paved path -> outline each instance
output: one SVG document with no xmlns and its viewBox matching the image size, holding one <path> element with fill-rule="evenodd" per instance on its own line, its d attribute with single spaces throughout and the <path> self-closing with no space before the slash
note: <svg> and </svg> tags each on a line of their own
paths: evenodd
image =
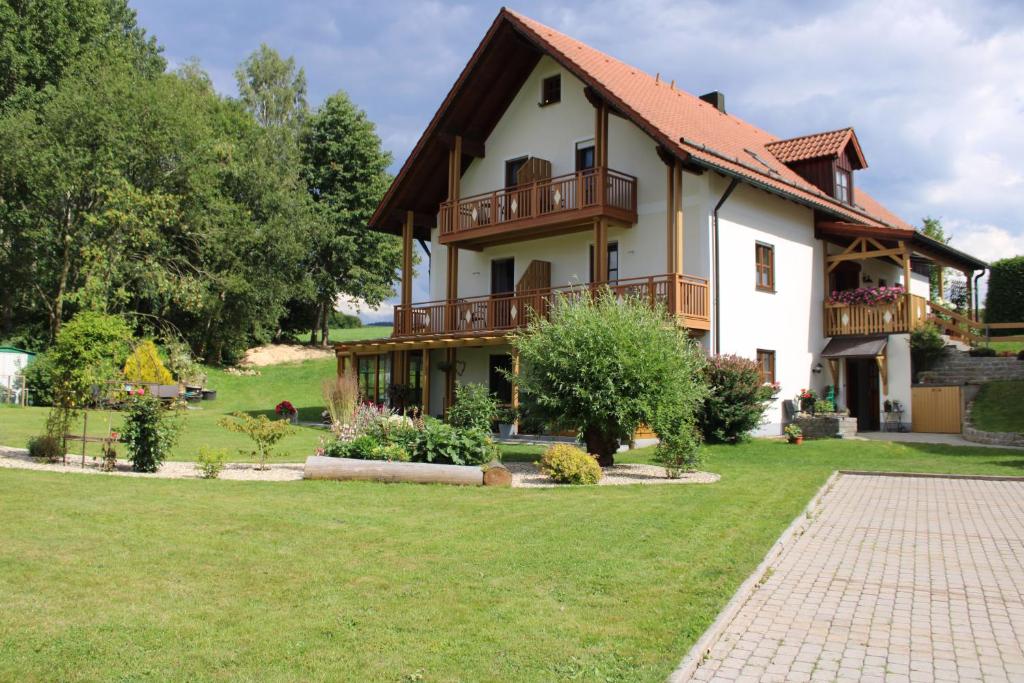
<svg viewBox="0 0 1024 683">
<path fill-rule="evenodd" d="M 764 582 L 740 610 L 695 675 L 693 680 L 730 681 L 800 681 L 815 680 L 870 681 L 1024 681 L 1024 482 L 908 477 L 843 475 L 824 498 L 823 507 L 808 528 L 778 560 Z"/>
</svg>

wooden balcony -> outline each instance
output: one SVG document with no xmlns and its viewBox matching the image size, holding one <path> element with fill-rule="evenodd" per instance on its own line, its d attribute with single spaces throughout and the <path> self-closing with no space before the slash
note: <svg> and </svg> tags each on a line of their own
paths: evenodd
<svg viewBox="0 0 1024 683">
<path fill-rule="evenodd" d="M 876 305 L 825 303 L 824 308 L 824 333 L 825 337 L 852 335 L 864 335 L 908 333 L 925 321 L 927 314 L 927 301 L 922 297 L 907 293 L 893 303 Z M 910 317 L 908 318 L 908 307 L 910 307 Z"/>
<path fill-rule="evenodd" d="M 593 168 L 566 175 L 541 180 L 513 187 L 442 203 L 440 209 L 440 243 L 473 248 L 588 229 L 595 218 L 604 218 L 631 226 L 637 222 L 637 181 L 635 177 L 606 168 Z"/>
<path fill-rule="evenodd" d="M 547 288 L 511 293 L 414 304 L 408 307 L 398 305 L 395 309 L 393 338 L 422 339 L 441 337 L 478 337 L 504 334 L 525 326 L 533 315 L 548 316 L 557 305 L 560 295 L 573 297 L 590 295 L 604 285 L 591 284 L 557 288 Z M 652 305 L 662 305 L 689 329 L 705 331 L 710 329 L 708 285 L 706 279 L 678 274 L 670 274 L 613 281 L 606 284 L 616 295 L 642 298 Z"/>
</svg>

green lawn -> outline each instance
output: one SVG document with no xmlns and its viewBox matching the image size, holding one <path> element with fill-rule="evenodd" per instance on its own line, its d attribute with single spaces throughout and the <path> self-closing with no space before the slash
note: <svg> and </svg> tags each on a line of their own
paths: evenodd
<svg viewBox="0 0 1024 683">
<path fill-rule="evenodd" d="M 984 384 L 975 400 L 972 415 L 975 427 L 984 431 L 1005 432 L 1024 432 L 1024 381 L 1003 381 Z"/>
<path fill-rule="evenodd" d="M 709 449 L 708 469 L 723 475 L 716 485 L 598 487 L 548 490 L 464 488 L 423 485 L 321 482 L 263 483 L 221 481 L 137 479 L 0 470 L 0 510 L 4 540 L 0 547 L 0 680 L 499 681 L 662 681 L 833 469 L 846 468 L 1023 475 L 1024 455 L 988 449 L 841 441 L 810 442 L 798 447 L 768 440 Z"/>
<path fill-rule="evenodd" d="M 234 452 L 241 448 L 248 448 L 249 441 L 245 436 L 228 432 L 216 424 L 221 417 L 235 411 L 262 413 L 273 416 L 274 405 L 283 400 L 289 400 L 299 411 L 300 421 L 318 421 L 322 412 L 321 383 L 336 373 L 336 361 L 332 358 L 264 367 L 260 376 L 246 377 L 231 375 L 219 369 L 208 368 L 208 387 L 218 391 L 216 401 L 204 401 L 187 410 L 178 411 L 182 426 L 179 441 L 172 454 L 172 459 L 193 460 L 202 445 L 232 450 L 232 459 L 238 459 Z M 43 432 L 48 408 L 23 407 L 0 407 L 0 445 L 24 447 L 29 438 Z M 307 427 L 297 427 L 294 434 L 282 441 L 279 449 L 283 455 L 277 461 L 302 462 L 313 451 L 326 431 Z M 89 411 L 89 434 L 102 436 L 109 428 L 118 429 L 121 423 L 121 414 L 117 412 Z M 70 443 L 72 452 L 80 453 L 80 444 Z M 94 444 L 89 446 L 89 453 L 98 454 L 98 446 Z M 80 420 L 74 431 L 81 432 Z"/>
<path fill-rule="evenodd" d="M 356 341 L 389 337 L 392 333 L 392 326 L 365 326 L 358 328 L 329 328 L 329 338 L 331 342 L 341 342 Z"/>
<path fill-rule="evenodd" d="M 1024 342 L 1016 341 L 1018 342 L 1008 341 L 992 341 L 987 345 L 999 352 L 1011 351 L 1012 352 L 1017 353 L 1024 349 Z"/>
</svg>

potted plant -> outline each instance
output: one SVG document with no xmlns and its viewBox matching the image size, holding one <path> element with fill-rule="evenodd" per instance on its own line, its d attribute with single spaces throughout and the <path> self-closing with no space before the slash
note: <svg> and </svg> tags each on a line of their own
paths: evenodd
<svg viewBox="0 0 1024 683">
<path fill-rule="evenodd" d="M 813 414 L 815 403 L 819 397 L 813 389 L 801 389 L 797 397 L 797 401 L 801 411 L 807 413 Z"/>
<path fill-rule="evenodd" d="M 803 433 L 800 427 L 796 423 L 791 423 L 785 427 L 784 431 L 790 444 L 800 445 L 803 441 Z"/>
<path fill-rule="evenodd" d="M 275 408 L 275 413 L 280 417 L 287 420 L 292 424 L 298 424 L 298 410 L 288 401 L 286 400 L 279 403 Z"/>
<path fill-rule="evenodd" d="M 510 407 L 503 407 L 498 410 L 497 416 L 499 437 L 505 439 L 511 438 L 517 434 L 519 417 L 517 409 Z"/>
</svg>

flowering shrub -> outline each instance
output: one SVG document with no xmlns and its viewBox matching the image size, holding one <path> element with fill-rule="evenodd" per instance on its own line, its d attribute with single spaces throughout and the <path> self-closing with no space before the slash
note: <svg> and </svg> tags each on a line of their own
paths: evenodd
<svg viewBox="0 0 1024 683">
<path fill-rule="evenodd" d="M 275 413 L 279 416 L 288 418 L 297 413 L 296 408 L 287 400 L 279 403 L 275 408 Z"/>
<path fill-rule="evenodd" d="M 706 441 L 734 443 L 740 441 L 761 424 L 764 413 L 779 392 L 779 384 L 763 384 L 759 365 L 753 360 L 734 355 L 723 355 L 710 358 L 705 371 L 705 378 L 709 391 L 698 417 L 698 423 Z"/>
<path fill-rule="evenodd" d="M 833 291 L 828 299 L 828 304 L 852 304 L 877 305 L 893 303 L 901 299 L 906 293 L 905 287 L 899 285 L 884 286 L 842 291 Z"/>
</svg>

